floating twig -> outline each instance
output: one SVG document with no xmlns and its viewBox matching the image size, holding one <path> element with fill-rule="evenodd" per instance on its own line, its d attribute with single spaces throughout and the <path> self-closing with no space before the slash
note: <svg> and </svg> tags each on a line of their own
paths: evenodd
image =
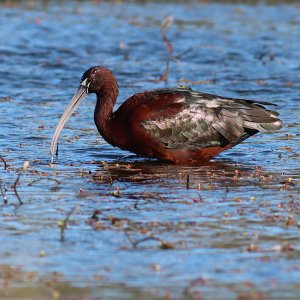
<svg viewBox="0 0 300 300">
<path fill-rule="evenodd" d="M 150 236 L 143 238 L 139 240 L 137 240 L 133 239 L 131 235 L 125 230 L 125 234 L 127 237 L 129 241 L 132 245 L 133 248 L 136 248 L 138 244 L 149 240 L 155 240 L 161 242 L 163 241 L 159 238 L 154 236 Z"/>
<path fill-rule="evenodd" d="M 61 184 L 61 181 L 58 180 L 53 178 L 46 178 L 42 177 L 40 178 L 39 178 L 29 183 L 28 186 L 31 186 L 36 183 L 42 180 L 47 180 L 56 182 L 58 185 Z"/>
<path fill-rule="evenodd" d="M 77 206 L 74 206 L 67 214 L 66 218 L 63 220 L 58 221 L 58 225 L 60 229 L 60 240 L 63 241 L 65 240 L 65 230 L 67 227 L 68 222 L 71 216 L 75 211 L 77 208 Z"/>
<path fill-rule="evenodd" d="M 8 169 L 7 168 L 7 164 L 4 158 L 0 156 L 0 158 L 4 164 L 4 170 Z"/>
<path fill-rule="evenodd" d="M 139 244 L 146 241 L 152 240 L 160 242 L 160 248 L 163 249 L 173 249 L 174 247 L 175 246 L 171 243 L 165 241 L 155 236 L 151 235 L 141 239 L 137 240 L 133 239 L 131 235 L 125 229 L 125 234 L 132 245 L 133 248 L 136 248 L 138 245 Z"/>
</svg>

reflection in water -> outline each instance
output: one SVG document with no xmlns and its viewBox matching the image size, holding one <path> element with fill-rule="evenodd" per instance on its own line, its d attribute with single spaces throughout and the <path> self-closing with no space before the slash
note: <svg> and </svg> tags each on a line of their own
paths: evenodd
<svg viewBox="0 0 300 300">
<path fill-rule="evenodd" d="M 145 159 L 141 161 L 120 161 L 112 163 L 101 162 L 96 164 L 100 167 L 96 170 L 101 174 L 107 172 L 115 180 L 127 180 L 132 181 L 132 178 L 140 178 L 141 182 L 146 181 L 166 178 L 173 179 L 181 177 L 187 174 L 198 177 L 206 178 L 213 174 L 218 177 L 229 177 L 234 175 L 232 174 L 249 172 L 255 170 L 255 167 L 248 165 L 235 164 L 228 162 L 212 161 L 199 165 L 188 166 L 169 164 L 165 164 L 158 161 L 153 161 Z"/>
<path fill-rule="evenodd" d="M 246 186 L 252 189 L 255 187 L 264 188 L 273 188 L 277 189 L 280 185 L 284 184 L 290 180 L 286 175 L 278 172 L 267 172 L 260 167 L 244 164 L 236 164 L 232 162 L 212 161 L 201 165 L 193 166 L 184 166 L 169 164 L 165 164 L 158 161 L 141 160 L 135 161 L 120 161 L 112 163 L 101 162 L 96 164 L 98 167 L 92 175 L 88 173 L 87 177 L 91 178 L 97 184 L 107 183 L 111 184 L 119 182 L 127 182 L 151 185 L 152 184 L 157 185 L 161 188 L 167 188 L 171 190 L 195 188 L 202 191 L 207 185 L 212 189 L 221 189 L 225 188 L 228 191 L 233 188 Z M 136 187 L 136 193 L 140 187 Z"/>
</svg>

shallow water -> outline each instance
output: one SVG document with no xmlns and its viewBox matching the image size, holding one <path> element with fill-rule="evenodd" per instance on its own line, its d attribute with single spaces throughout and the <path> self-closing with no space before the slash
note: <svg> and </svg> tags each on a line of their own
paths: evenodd
<svg viewBox="0 0 300 300">
<path fill-rule="evenodd" d="M 296 299 L 300 297 L 299 184 L 300 161 L 299 156 L 300 8 L 298 4 L 258 5 L 198 3 L 133 3 L 75 2 L 69 1 L 8 6 L 1 2 L 0 60 L 1 66 L 0 154 L 7 163 L 7 170 L 1 162 L 1 176 L 8 188 L 6 195 L 8 204 L 1 206 L 1 241 L 0 258 L 2 286 L 0 290 L 1 299 L 68 298 L 72 297 L 98 299 L 218 299 Z M 282 131 L 259 134 L 203 166 L 191 167 L 170 165 L 137 157 L 106 144 L 99 135 L 93 123 L 94 96 L 90 96 L 71 119 L 60 137 L 59 155 L 54 165 L 49 165 L 49 150 L 51 137 L 60 116 L 78 86 L 82 73 L 91 65 L 106 65 L 114 71 L 119 81 L 120 93 L 118 104 L 136 91 L 180 84 L 190 84 L 194 89 L 227 96 L 259 99 L 276 103 L 284 124 Z M 160 23 L 169 15 L 174 16 L 174 23 L 166 32 L 179 59 L 170 63 L 170 71 L 167 83 L 158 79 L 163 75 L 168 54 L 160 33 Z M 17 190 L 24 204 L 20 206 L 12 185 L 21 171 Z M 62 236 L 59 225 L 69 214 L 70 218 Z M 24 161 L 31 162 L 26 172 L 21 172 Z"/>
</svg>

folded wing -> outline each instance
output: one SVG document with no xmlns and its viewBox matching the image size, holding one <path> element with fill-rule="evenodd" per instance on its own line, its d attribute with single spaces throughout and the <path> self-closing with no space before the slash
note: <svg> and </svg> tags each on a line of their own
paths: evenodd
<svg viewBox="0 0 300 300">
<path fill-rule="evenodd" d="M 167 149 L 195 149 L 219 146 L 224 147 L 229 144 L 233 146 L 260 131 L 281 129 L 282 124 L 278 117 L 278 113 L 267 109 L 263 106 L 273 105 L 271 103 L 258 101 L 228 98 L 218 96 L 194 91 L 189 88 L 183 88 L 172 89 L 172 94 L 177 92 L 182 104 L 182 110 L 175 114 L 164 117 L 158 117 L 145 120 L 141 124 L 145 130 L 163 143 Z M 164 93 L 163 89 L 160 93 Z"/>
</svg>

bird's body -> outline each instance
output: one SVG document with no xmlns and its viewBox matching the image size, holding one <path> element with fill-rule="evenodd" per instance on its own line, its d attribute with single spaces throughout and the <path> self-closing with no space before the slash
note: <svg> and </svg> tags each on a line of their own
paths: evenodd
<svg viewBox="0 0 300 300">
<path fill-rule="evenodd" d="M 188 87 L 168 88 L 142 92 L 134 95 L 128 99 L 113 113 L 113 108 L 118 96 L 118 87 L 116 79 L 111 71 L 103 67 L 93 67 L 83 74 L 81 86 L 63 115 L 58 125 L 52 141 L 51 154 L 53 155 L 56 141 L 64 124 L 82 99 L 89 93 L 96 93 L 97 99 L 94 115 L 94 120 L 99 132 L 107 142 L 122 149 L 131 151 L 139 155 L 150 157 L 179 164 L 204 162 L 224 151 L 238 144 L 247 138 L 260 131 L 267 130 L 275 130 L 281 128 L 281 123 L 276 112 L 268 110 L 263 106 L 272 104 L 265 102 L 228 98 L 194 91 Z"/>
</svg>

